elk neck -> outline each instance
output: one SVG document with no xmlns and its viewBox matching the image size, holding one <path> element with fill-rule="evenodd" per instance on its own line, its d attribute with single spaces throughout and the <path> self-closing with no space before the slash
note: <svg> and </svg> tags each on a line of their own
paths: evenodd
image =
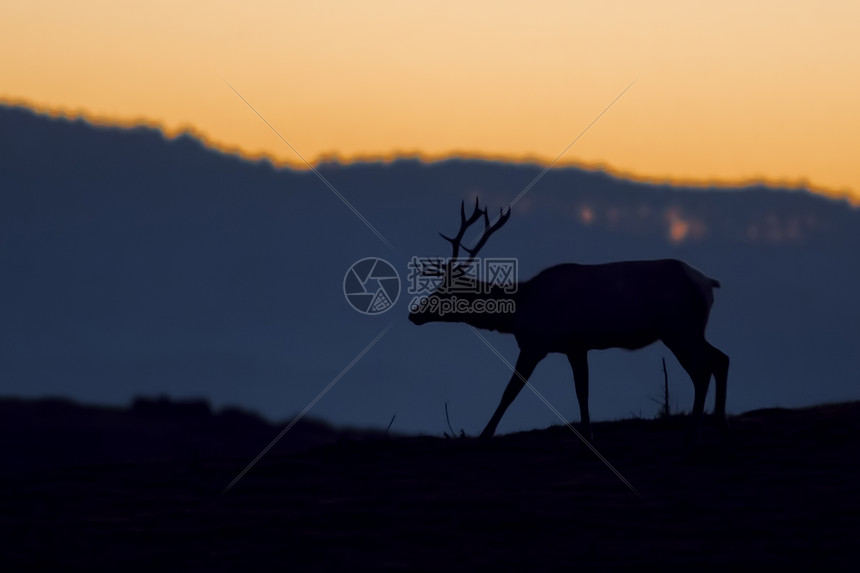
<svg viewBox="0 0 860 573">
<path fill-rule="evenodd" d="M 514 292 L 506 292 L 505 288 L 498 285 L 491 285 L 481 282 L 475 292 L 461 293 L 456 293 L 457 299 L 469 301 L 471 310 L 457 315 L 457 321 L 466 323 L 481 329 L 498 331 L 504 333 L 512 333 L 518 304 L 520 299 L 518 289 Z"/>
</svg>

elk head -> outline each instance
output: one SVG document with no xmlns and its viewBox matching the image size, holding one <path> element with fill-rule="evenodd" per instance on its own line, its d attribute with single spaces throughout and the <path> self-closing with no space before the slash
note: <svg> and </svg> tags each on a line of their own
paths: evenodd
<svg viewBox="0 0 860 573">
<path fill-rule="evenodd" d="M 510 208 L 505 211 L 500 210 L 499 218 L 491 225 L 487 210 L 480 208 L 477 196 L 474 211 L 470 217 L 466 218 L 465 201 L 461 202 L 460 227 L 456 235 L 452 238 L 440 233 L 442 237 L 452 245 L 452 256 L 445 262 L 435 260 L 428 263 L 422 262 L 420 271 L 423 276 L 436 278 L 440 284 L 430 295 L 412 305 L 409 316 L 410 321 L 419 325 L 428 322 L 474 322 L 475 315 L 472 303 L 479 298 L 485 299 L 493 294 L 480 279 L 470 275 L 470 265 L 475 264 L 475 258 L 491 236 L 506 223 L 510 216 Z M 475 246 L 471 248 L 461 245 L 467 229 L 483 218 L 484 228 Z M 459 259 L 461 249 L 469 255 L 467 259 Z"/>
</svg>

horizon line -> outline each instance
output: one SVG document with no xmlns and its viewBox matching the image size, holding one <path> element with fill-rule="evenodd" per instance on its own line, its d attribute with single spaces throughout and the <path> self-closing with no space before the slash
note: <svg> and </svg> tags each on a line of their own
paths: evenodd
<svg viewBox="0 0 860 573">
<path fill-rule="evenodd" d="M 37 104 L 22 98 L 13 98 L 0 95 L 0 107 L 25 110 L 40 116 L 56 120 L 82 121 L 94 127 L 127 130 L 145 128 L 157 131 L 167 140 L 189 137 L 196 140 L 206 149 L 253 163 L 267 162 L 277 169 L 287 168 L 296 171 L 310 171 L 310 167 L 300 159 L 292 160 L 276 156 L 269 152 L 252 153 L 239 146 L 220 141 L 193 125 L 183 124 L 171 129 L 162 123 L 142 116 L 132 119 L 98 115 L 82 108 L 75 109 Z M 659 186 L 702 189 L 743 189 L 753 187 L 763 187 L 777 190 L 806 191 L 833 200 L 844 201 L 853 207 L 860 207 L 860 190 L 856 194 L 849 188 L 835 189 L 815 184 L 804 177 L 796 180 L 759 177 L 737 179 L 699 178 L 646 175 L 614 167 L 601 161 L 592 163 L 576 160 L 558 160 L 556 168 L 573 168 L 593 173 L 603 173 L 615 178 L 631 182 Z M 404 149 L 381 153 L 365 153 L 343 154 L 336 151 L 320 153 L 308 163 L 315 168 L 334 163 L 345 166 L 375 163 L 389 165 L 402 160 L 418 161 L 426 165 L 452 160 L 481 161 L 514 165 L 544 167 L 553 160 L 534 154 L 509 155 L 467 150 L 453 150 L 441 153 L 428 153 L 417 149 L 408 151 Z"/>
</svg>

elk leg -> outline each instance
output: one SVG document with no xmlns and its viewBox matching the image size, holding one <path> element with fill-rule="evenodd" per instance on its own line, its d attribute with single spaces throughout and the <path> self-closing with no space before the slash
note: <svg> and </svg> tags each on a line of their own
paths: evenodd
<svg viewBox="0 0 860 573">
<path fill-rule="evenodd" d="M 711 375 L 711 354 L 709 350 L 710 345 L 702 339 L 701 341 L 664 341 L 667 347 L 671 350 L 690 377 L 693 383 L 695 392 L 692 412 L 693 430 L 696 435 L 701 435 L 702 422 L 704 413 L 704 407 Z"/>
<path fill-rule="evenodd" d="M 515 371 L 504 392 L 499 405 L 485 428 L 480 435 L 480 438 L 485 439 L 492 437 L 502 417 L 507 409 L 517 396 L 534 370 L 536 366 L 545 355 L 529 353 L 521 351 L 516 363 Z"/>
<path fill-rule="evenodd" d="M 721 351 L 709 344 L 711 356 L 712 371 L 714 375 L 716 388 L 714 414 L 717 422 L 722 429 L 727 429 L 726 408 L 727 380 L 729 365 L 729 357 Z"/>
<path fill-rule="evenodd" d="M 590 426 L 590 417 L 588 408 L 589 388 L 589 375 L 587 359 L 587 352 L 582 351 L 580 352 L 572 352 L 567 354 L 568 359 L 572 368 L 576 394 L 579 405 L 581 422 L 580 423 L 583 436 L 590 441 L 593 439 Z"/>
</svg>

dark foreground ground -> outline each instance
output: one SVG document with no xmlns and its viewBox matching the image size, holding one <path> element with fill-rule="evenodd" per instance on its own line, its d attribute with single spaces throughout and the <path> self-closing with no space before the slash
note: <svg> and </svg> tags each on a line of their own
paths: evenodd
<svg viewBox="0 0 860 573">
<path fill-rule="evenodd" d="M 684 446 L 684 418 L 661 421 L 631 420 L 596 425 L 595 446 L 639 492 L 638 497 L 565 427 L 498 437 L 489 443 L 464 438 L 397 437 L 339 432 L 320 424 L 300 423 L 223 497 L 220 492 L 281 429 L 239 412 L 213 415 L 205 405 L 140 402 L 127 411 L 87 408 L 67 403 L 0 400 L 0 446 L 4 452 L 0 477 L 0 570 L 17 570 L 315 570 L 432 571 L 465 570 L 592 570 L 649 564 L 685 570 L 770 565 L 857 569 L 860 539 L 860 402 L 797 410 L 761 410 L 732 418 L 731 441 L 721 444 L 709 430 L 695 449 Z"/>
</svg>

